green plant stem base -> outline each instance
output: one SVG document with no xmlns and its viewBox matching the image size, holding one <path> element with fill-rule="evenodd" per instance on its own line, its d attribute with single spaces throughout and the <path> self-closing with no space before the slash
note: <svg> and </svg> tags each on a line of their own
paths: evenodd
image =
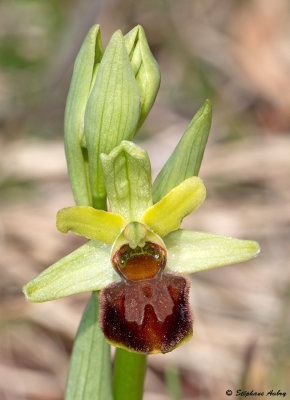
<svg viewBox="0 0 290 400">
<path fill-rule="evenodd" d="M 144 382 L 146 370 L 146 355 L 129 352 L 125 350 L 118 348 L 116 351 L 114 371 L 113 388 L 113 392 L 114 400 L 142 400 L 143 394 Z"/>
</svg>

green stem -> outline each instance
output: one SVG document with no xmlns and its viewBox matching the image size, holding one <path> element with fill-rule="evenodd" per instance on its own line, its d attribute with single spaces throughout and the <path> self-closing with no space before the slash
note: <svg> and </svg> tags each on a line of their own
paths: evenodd
<svg viewBox="0 0 290 400">
<path fill-rule="evenodd" d="M 146 355 L 129 352 L 123 349 L 118 348 L 116 351 L 114 371 L 113 388 L 113 392 L 114 400 L 142 400 L 143 394 L 144 382 L 146 370 Z"/>
</svg>

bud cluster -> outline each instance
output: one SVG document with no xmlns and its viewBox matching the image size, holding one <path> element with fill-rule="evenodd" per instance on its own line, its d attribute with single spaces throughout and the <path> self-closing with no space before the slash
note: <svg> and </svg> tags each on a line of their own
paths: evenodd
<svg viewBox="0 0 290 400">
<path fill-rule="evenodd" d="M 154 102 L 160 85 L 160 74 L 158 65 L 149 48 L 144 31 L 141 26 L 137 26 L 124 36 L 119 30 L 113 34 L 105 51 L 102 48 L 100 26 L 95 24 L 88 33 L 85 39 L 76 59 L 70 89 L 68 95 L 65 114 L 65 148 L 69 174 L 73 193 L 77 205 L 90 205 L 96 208 L 106 209 L 106 191 L 100 157 L 101 153 L 107 154 L 123 140 L 128 140 L 132 139 L 144 121 Z"/>
</svg>

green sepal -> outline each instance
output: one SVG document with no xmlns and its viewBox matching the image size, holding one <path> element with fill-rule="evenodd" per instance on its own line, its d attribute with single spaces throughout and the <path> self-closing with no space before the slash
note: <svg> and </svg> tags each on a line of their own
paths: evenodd
<svg viewBox="0 0 290 400">
<path fill-rule="evenodd" d="M 152 206 L 151 208 L 147 209 L 142 218 L 141 222 L 151 227 L 155 233 L 162 237 L 166 235 L 170 232 L 178 229 L 182 221 L 182 219 L 199 207 L 204 201 L 206 194 L 206 189 L 201 179 L 197 177 L 190 177 L 174 188 L 157 203 Z"/>
<path fill-rule="evenodd" d="M 169 234 L 163 238 L 168 252 L 167 269 L 171 271 L 183 274 L 187 274 L 221 266 L 245 261 L 257 256 L 260 250 L 258 243 L 254 241 L 242 240 L 215 234 L 182 230 L 178 230 Z"/>
<path fill-rule="evenodd" d="M 89 163 L 89 176 L 92 195 L 92 205 L 96 208 L 105 208 L 106 192 L 100 158 L 101 153 L 108 153 L 124 139 L 130 139 L 135 135 L 140 115 L 140 98 L 138 88 L 121 32 L 117 31 L 113 35 L 106 49 L 97 73 L 95 83 L 88 101 L 85 116 L 85 132 Z"/>
<path fill-rule="evenodd" d="M 99 25 L 94 25 L 88 33 L 79 52 L 74 65 L 74 69 L 66 104 L 64 129 L 65 135 L 65 149 L 69 175 L 74 198 L 77 205 L 91 205 L 91 197 L 88 176 L 88 169 L 86 149 L 82 147 L 82 143 L 84 135 L 84 119 L 85 111 L 90 92 L 90 90 L 96 69 L 101 60 L 103 54 L 100 29 Z"/>
<path fill-rule="evenodd" d="M 101 157 L 105 180 L 107 193 L 112 212 L 123 216 L 127 222 L 134 221 L 139 221 L 141 217 L 147 208 L 151 207 L 152 203 L 151 186 L 151 167 L 149 158 L 146 152 L 132 142 L 123 141 L 119 146 L 113 149 L 109 155 L 102 154 Z"/>
<path fill-rule="evenodd" d="M 158 64 L 155 59 L 150 50 L 143 27 L 138 25 L 124 36 L 125 43 L 129 56 L 139 90 L 141 103 L 141 113 L 138 125 L 138 129 L 142 125 L 150 110 L 154 102 L 160 86 L 160 72 Z"/>
<path fill-rule="evenodd" d="M 97 292 L 93 292 L 83 315 L 76 337 L 72 353 L 66 389 L 65 400 L 93 399 L 104 400 L 112 400 L 112 377 L 111 364 L 110 347 L 106 341 L 99 325 L 99 301 Z"/>
<path fill-rule="evenodd" d="M 108 244 L 112 244 L 120 233 L 122 229 L 126 224 L 126 222 L 122 216 L 101 210 L 97 210 L 88 206 L 79 206 L 77 207 L 69 207 L 60 210 L 57 215 L 57 222 L 56 224 L 59 231 L 63 233 L 70 231 L 90 239 L 104 242 Z"/>
<path fill-rule="evenodd" d="M 119 278 L 114 272 L 110 260 L 110 255 L 111 247 L 105 243 L 94 241 L 90 241 L 46 269 L 35 278 L 29 282 L 23 287 L 23 291 L 28 301 L 33 302 L 41 302 L 53 300 L 64 297 L 83 292 L 88 291 L 100 290 Z"/>
<path fill-rule="evenodd" d="M 204 152 L 206 146 L 211 124 L 212 112 L 211 102 L 208 99 L 195 115 L 182 137 L 174 151 L 158 175 L 154 182 L 152 190 L 153 202 L 156 203 L 173 188 L 189 177 L 198 175 Z"/>
</svg>

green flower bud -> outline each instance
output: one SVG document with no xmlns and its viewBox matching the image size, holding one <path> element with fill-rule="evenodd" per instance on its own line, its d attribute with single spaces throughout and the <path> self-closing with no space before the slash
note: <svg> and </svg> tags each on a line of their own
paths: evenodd
<svg viewBox="0 0 290 400">
<path fill-rule="evenodd" d="M 139 90 L 141 103 L 141 113 L 138 128 L 142 125 L 150 110 L 155 100 L 160 84 L 160 71 L 157 63 L 151 52 L 142 26 L 139 25 L 134 28 L 124 37 L 126 46 Z"/>
<path fill-rule="evenodd" d="M 99 25 L 94 25 L 88 33 L 79 52 L 75 62 L 73 74 L 66 104 L 64 129 L 65 133 L 65 147 L 69 176 L 75 201 L 77 205 L 90 205 L 91 201 L 90 188 L 88 178 L 88 167 L 86 150 L 82 145 L 84 133 L 84 115 L 92 84 L 95 75 L 103 53 L 101 41 L 101 37 Z"/>
<path fill-rule="evenodd" d="M 99 26 L 95 25 L 91 28 L 84 42 L 76 60 L 72 81 L 68 97 L 65 118 L 65 144 L 68 167 L 72 188 L 77 205 L 91 205 L 96 208 L 106 209 L 106 192 L 100 158 L 101 153 L 107 154 L 123 140 L 131 140 L 143 122 L 151 108 L 155 99 L 160 83 L 160 75 L 159 68 L 149 48 L 143 28 L 138 25 L 124 37 L 120 31 L 115 32 L 110 41 L 103 56 Z"/>
<path fill-rule="evenodd" d="M 99 67 L 94 86 L 87 105 L 85 117 L 85 135 L 88 152 L 89 162 L 89 177 L 92 196 L 92 203 L 95 208 L 104 208 L 106 203 L 106 192 L 100 158 L 101 153 L 108 153 L 124 139 L 131 139 L 136 132 L 140 114 L 140 100 L 139 91 L 126 49 L 121 31 L 116 31 L 112 37 L 107 47 Z"/>
</svg>

